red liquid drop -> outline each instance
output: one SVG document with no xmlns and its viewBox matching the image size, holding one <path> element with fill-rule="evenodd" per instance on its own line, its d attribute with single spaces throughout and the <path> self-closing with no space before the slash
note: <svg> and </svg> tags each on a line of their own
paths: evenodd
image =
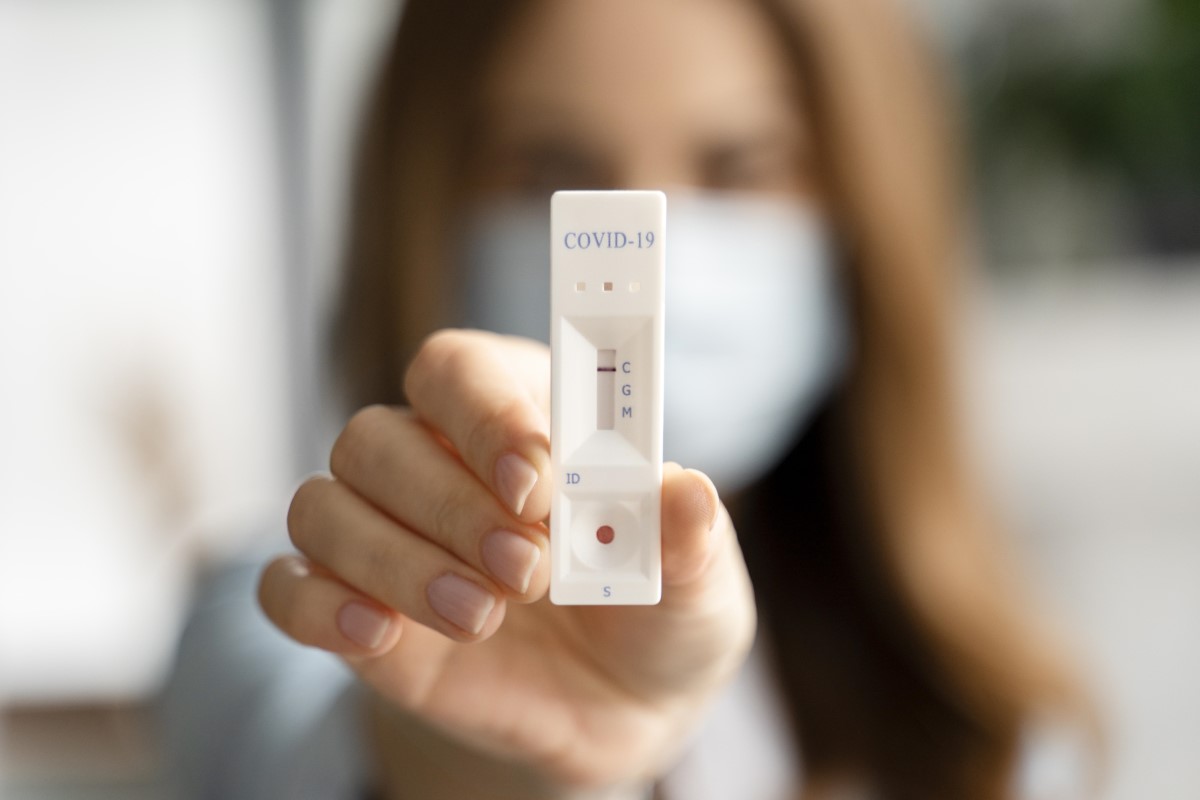
<svg viewBox="0 0 1200 800">
<path fill-rule="evenodd" d="M 608 525 L 603 525 L 598 528 L 596 532 L 597 540 L 602 544 L 607 545 L 613 541 L 615 534 L 613 528 Z"/>
</svg>

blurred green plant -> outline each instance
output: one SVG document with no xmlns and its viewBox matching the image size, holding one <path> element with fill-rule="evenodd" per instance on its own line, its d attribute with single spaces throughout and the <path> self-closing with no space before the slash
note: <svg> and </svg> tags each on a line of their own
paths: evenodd
<svg viewBox="0 0 1200 800">
<path fill-rule="evenodd" d="M 1087 52 L 1074 36 L 1079 18 L 1053 16 L 1044 5 L 1011 7 L 996 25 L 981 31 L 980 53 L 967 53 L 967 89 L 975 151 L 985 191 L 1004 155 L 1015 151 L 1048 150 L 1074 169 L 1116 178 L 1124 206 L 1129 210 L 1137 250 L 1161 255 L 1200 251 L 1200 0 L 1148 0 L 1138 6 L 1136 18 L 1123 21 L 1116 45 Z M 1001 51 L 997 68 L 997 46 Z"/>
</svg>

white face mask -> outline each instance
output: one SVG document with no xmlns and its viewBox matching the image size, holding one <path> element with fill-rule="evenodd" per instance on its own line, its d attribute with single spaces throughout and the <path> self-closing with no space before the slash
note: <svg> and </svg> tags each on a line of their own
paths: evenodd
<svg viewBox="0 0 1200 800">
<path fill-rule="evenodd" d="M 764 475 L 786 454 L 815 410 L 846 369 L 849 327 L 824 225 L 808 207 L 796 203 L 717 194 L 671 195 L 667 223 L 664 457 L 707 473 L 722 493 L 738 490 Z M 464 293 L 461 324 L 546 341 L 549 329 L 549 209 L 526 204 L 489 207 L 474 215 L 467 226 L 460 260 Z"/>
</svg>

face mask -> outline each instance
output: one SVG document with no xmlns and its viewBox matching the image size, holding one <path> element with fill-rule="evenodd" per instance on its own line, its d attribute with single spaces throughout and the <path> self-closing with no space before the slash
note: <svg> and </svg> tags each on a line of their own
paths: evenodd
<svg viewBox="0 0 1200 800">
<path fill-rule="evenodd" d="M 695 194 L 668 198 L 665 342 L 664 458 L 704 471 L 722 492 L 736 491 L 764 475 L 787 453 L 813 412 L 843 373 L 848 356 L 848 325 L 824 224 L 808 207 L 795 203 L 733 196 Z M 526 205 L 484 208 L 468 220 L 459 261 L 464 295 L 460 324 L 547 341 L 549 326 L 549 215 L 547 207 Z"/>
</svg>

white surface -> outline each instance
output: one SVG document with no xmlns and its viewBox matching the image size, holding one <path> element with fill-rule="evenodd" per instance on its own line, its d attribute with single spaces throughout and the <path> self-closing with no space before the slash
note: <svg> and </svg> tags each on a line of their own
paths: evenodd
<svg viewBox="0 0 1200 800">
<path fill-rule="evenodd" d="M 662 463 L 665 239 L 666 197 L 660 192 L 624 191 L 616 192 L 555 192 L 551 201 L 552 474 L 555 484 L 551 513 L 551 599 L 558 604 L 624 605 L 657 603 L 661 595 L 660 510 Z M 614 350 L 615 382 L 601 381 L 599 351 Z M 598 429 L 598 410 L 612 402 L 612 430 Z M 615 531 L 611 542 L 601 543 L 596 532 L 604 525 Z M 605 385 L 618 395 L 601 401 L 599 395 Z"/>
</svg>

